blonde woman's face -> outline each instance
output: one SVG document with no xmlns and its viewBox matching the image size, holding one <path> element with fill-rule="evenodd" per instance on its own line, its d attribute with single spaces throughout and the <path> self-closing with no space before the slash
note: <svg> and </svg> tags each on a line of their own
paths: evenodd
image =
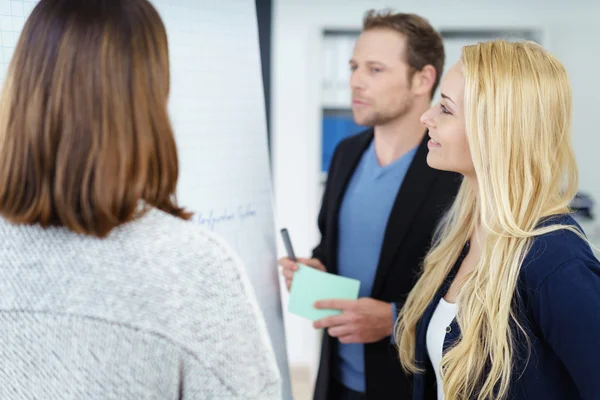
<svg viewBox="0 0 600 400">
<path fill-rule="evenodd" d="M 427 158 L 427 162 L 430 167 L 440 170 L 457 172 L 467 176 L 474 176 L 474 168 L 469 149 L 466 133 L 464 110 L 464 99 L 465 81 L 462 72 L 462 66 L 460 62 L 452 66 L 441 82 L 441 100 L 421 116 L 421 121 L 429 130 L 429 135 L 431 139 L 428 144 L 429 152 Z"/>
</svg>

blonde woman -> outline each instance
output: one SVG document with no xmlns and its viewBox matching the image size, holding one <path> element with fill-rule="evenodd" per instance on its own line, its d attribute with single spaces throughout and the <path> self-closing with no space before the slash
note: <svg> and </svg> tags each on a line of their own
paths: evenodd
<svg viewBox="0 0 600 400">
<path fill-rule="evenodd" d="M 399 318 L 396 338 L 403 367 L 414 376 L 414 399 L 545 399 L 600 399 L 600 264 L 575 221 L 569 216 L 567 207 L 577 188 L 577 169 L 570 140 L 571 112 L 571 92 L 565 68 L 552 55 L 536 44 L 493 41 L 464 48 L 460 62 L 453 66 L 442 82 L 440 102 L 421 117 L 430 134 L 428 163 L 432 168 L 460 172 L 465 178 L 456 200 L 439 228 L 435 243 L 425 259 L 422 275 L 409 296 Z"/>
</svg>

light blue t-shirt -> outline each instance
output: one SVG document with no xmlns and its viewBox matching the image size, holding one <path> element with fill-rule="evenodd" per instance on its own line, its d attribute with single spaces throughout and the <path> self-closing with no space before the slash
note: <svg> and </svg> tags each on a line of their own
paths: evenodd
<svg viewBox="0 0 600 400">
<path fill-rule="evenodd" d="M 349 183 L 342 202 L 339 217 L 338 270 L 339 275 L 361 280 L 359 297 L 369 297 L 371 293 L 388 219 L 400 187 L 416 152 L 416 147 L 389 165 L 381 167 L 377 159 L 373 140 L 363 155 Z M 364 344 L 345 344 L 339 343 L 337 355 L 338 359 L 335 377 L 345 386 L 356 391 L 365 392 Z"/>
</svg>

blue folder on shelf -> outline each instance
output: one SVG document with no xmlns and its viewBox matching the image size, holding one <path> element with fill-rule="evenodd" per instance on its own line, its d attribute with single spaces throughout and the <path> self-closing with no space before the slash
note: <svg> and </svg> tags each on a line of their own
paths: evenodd
<svg viewBox="0 0 600 400">
<path fill-rule="evenodd" d="M 365 127 L 357 125 L 354 121 L 351 115 L 324 115 L 322 122 L 322 172 L 327 172 L 335 149 L 338 143 L 345 138 L 358 133 L 366 129 Z"/>
</svg>

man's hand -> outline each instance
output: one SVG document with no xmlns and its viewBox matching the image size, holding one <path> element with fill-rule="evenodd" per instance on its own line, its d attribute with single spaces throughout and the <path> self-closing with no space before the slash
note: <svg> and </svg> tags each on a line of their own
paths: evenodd
<svg viewBox="0 0 600 400">
<path fill-rule="evenodd" d="M 342 314 L 325 318 L 314 322 L 313 326 L 317 329 L 326 328 L 330 336 L 338 338 L 340 342 L 345 344 L 354 343 L 370 343 L 379 341 L 392 334 L 393 330 L 393 317 L 392 304 L 369 298 L 361 298 L 357 300 L 329 300 L 319 301 L 315 303 L 315 308 L 322 309 L 337 309 L 342 310 Z"/>
<path fill-rule="evenodd" d="M 297 264 L 298 263 L 303 264 L 316 269 L 324 272 L 326 271 L 325 267 L 318 259 L 314 258 L 309 259 L 303 258 L 298 258 L 297 263 L 285 257 L 279 260 L 279 263 L 282 267 L 282 275 L 285 279 L 285 281 L 288 291 L 290 290 L 294 274 L 299 268 Z"/>
</svg>

